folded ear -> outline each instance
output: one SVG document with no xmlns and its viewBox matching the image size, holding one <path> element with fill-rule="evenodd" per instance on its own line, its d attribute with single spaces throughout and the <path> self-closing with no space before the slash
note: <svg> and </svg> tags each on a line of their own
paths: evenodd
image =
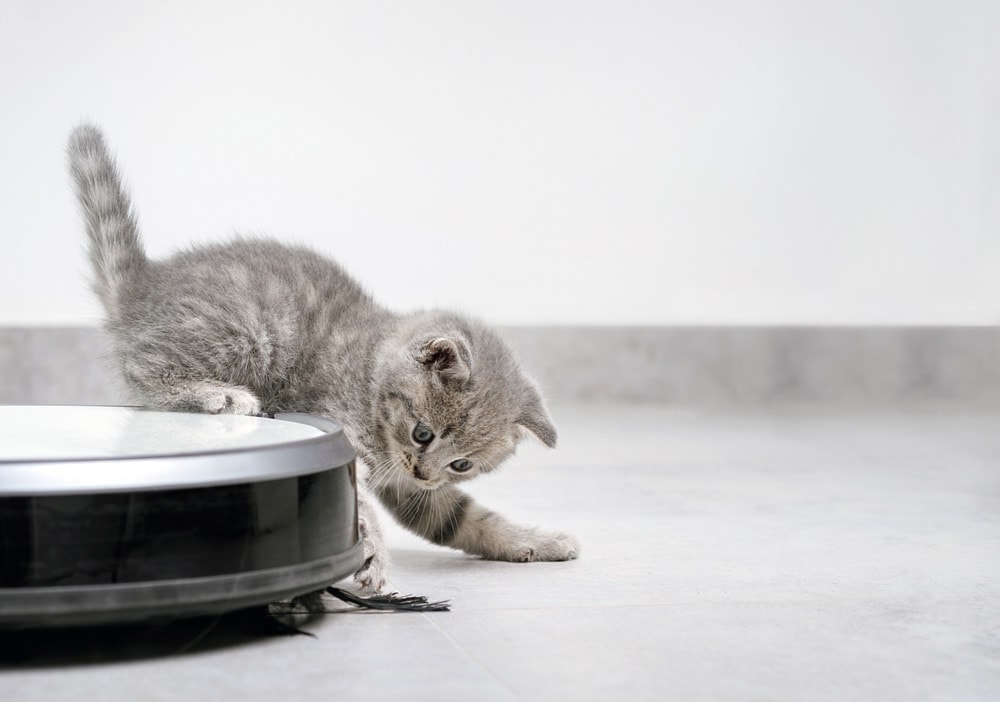
<svg viewBox="0 0 1000 702">
<path fill-rule="evenodd" d="M 469 379 L 471 372 L 470 363 L 471 355 L 467 346 L 461 338 L 451 338 L 442 337 L 429 340 L 421 347 L 416 359 L 430 370 L 436 373 L 445 384 L 464 385 Z"/>
<path fill-rule="evenodd" d="M 531 395 L 516 423 L 520 427 L 535 437 L 549 448 L 555 448 L 557 440 L 557 432 L 551 419 L 540 397 L 537 393 L 532 390 Z"/>
</svg>

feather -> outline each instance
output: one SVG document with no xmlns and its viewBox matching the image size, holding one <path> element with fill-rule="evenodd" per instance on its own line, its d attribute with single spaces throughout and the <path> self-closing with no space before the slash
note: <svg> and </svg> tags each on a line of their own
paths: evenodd
<svg viewBox="0 0 1000 702">
<path fill-rule="evenodd" d="M 326 588 L 326 592 L 343 601 L 362 608 L 387 611 L 407 611 L 432 612 L 450 611 L 450 601 L 429 602 L 425 596 L 402 596 L 397 593 L 367 597 L 362 597 L 338 588 L 330 586 Z"/>
</svg>

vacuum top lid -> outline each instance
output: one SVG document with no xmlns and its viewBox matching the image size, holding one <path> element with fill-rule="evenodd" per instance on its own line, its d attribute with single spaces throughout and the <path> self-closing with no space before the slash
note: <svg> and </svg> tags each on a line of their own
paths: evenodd
<svg viewBox="0 0 1000 702">
<path fill-rule="evenodd" d="M 355 454 L 339 423 L 319 417 L 295 414 L 278 415 L 273 419 L 228 415 L 212 415 L 156 411 L 123 407 L 69 406 L 0 406 L 0 496 L 113 492 L 168 489 L 253 482 L 313 473 L 352 461 Z"/>
</svg>

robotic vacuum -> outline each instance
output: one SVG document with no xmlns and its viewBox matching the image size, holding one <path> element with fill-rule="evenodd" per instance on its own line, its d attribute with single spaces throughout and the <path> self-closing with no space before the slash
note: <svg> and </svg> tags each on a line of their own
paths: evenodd
<svg viewBox="0 0 1000 702">
<path fill-rule="evenodd" d="M 320 590 L 354 572 L 364 561 L 358 533 L 355 454 L 339 423 L 310 415 L 286 414 L 269 418 L 160 412 L 126 407 L 0 406 L 0 628 L 39 628 L 139 622 L 224 613 Z"/>
</svg>

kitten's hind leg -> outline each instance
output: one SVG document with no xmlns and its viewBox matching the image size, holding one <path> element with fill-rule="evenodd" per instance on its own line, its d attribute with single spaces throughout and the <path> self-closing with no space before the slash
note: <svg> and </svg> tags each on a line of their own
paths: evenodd
<svg viewBox="0 0 1000 702">
<path fill-rule="evenodd" d="M 149 405 L 173 411 L 183 411 L 216 414 L 257 415 L 261 413 L 261 404 L 256 395 L 244 387 L 212 380 L 182 380 L 168 377 L 150 378 L 129 374 L 128 379 L 129 383 L 142 400 Z"/>
<path fill-rule="evenodd" d="M 193 390 L 192 395 L 199 411 L 214 414 L 258 415 L 261 411 L 261 406 L 257 397 L 251 392 L 245 388 L 219 383 L 203 382 L 196 385 L 200 386 Z"/>
</svg>

